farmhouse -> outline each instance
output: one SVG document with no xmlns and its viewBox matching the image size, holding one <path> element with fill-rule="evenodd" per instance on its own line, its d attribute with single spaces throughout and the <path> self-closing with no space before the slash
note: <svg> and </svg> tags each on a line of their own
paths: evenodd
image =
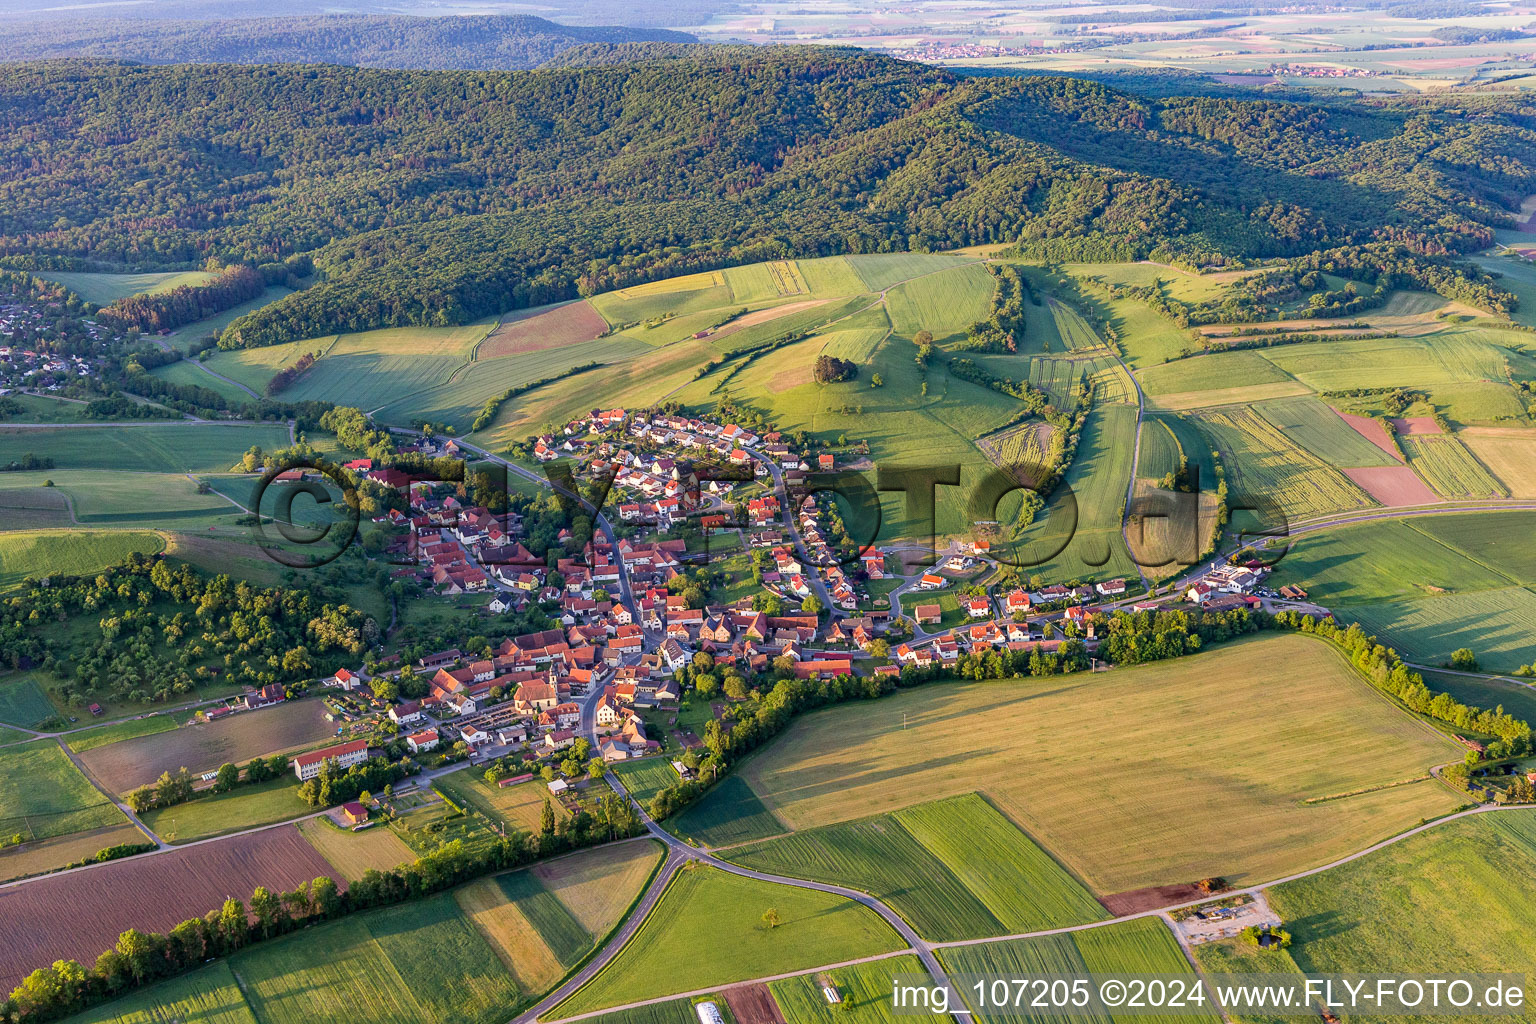
<svg viewBox="0 0 1536 1024">
<path fill-rule="evenodd" d="M 367 760 L 368 744 L 366 740 L 357 740 L 294 757 L 292 762 L 296 775 L 302 781 L 318 776 L 327 761 L 335 761 L 339 768 L 347 768 Z"/>
</svg>

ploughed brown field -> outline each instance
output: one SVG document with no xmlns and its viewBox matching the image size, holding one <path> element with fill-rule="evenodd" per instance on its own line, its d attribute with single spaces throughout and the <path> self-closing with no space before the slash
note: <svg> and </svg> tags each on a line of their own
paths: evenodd
<svg viewBox="0 0 1536 1024">
<path fill-rule="evenodd" d="M 196 724 L 98 747 L 79 755 L 82 763 L 98 782 L 117 793 L 124 793 L 140 785 L 152 782 L 163 772 L 185 767 L 195 775 L 218 767 L 225 762 L 243 763 L 254 757 L 301 749 L 333 735 L 336 725 L 324 721 L 325 707 L 320 700 L 290 701 L 260 710 L 239 712 L 213 722 Z"/>
<path fill-rule="evenodd" d="M 1412 506 L 1437 503 L 1442 500 L 1409 466 L 1350 468 L 1341 470 L 1348 478 L 1384 506 L 1393 507 Z"/>
<path fill-rule="evenodd" d="M 482 360 L 566 346 L 595 339 L 609 328 L 606 321 L 585 299 L 529 316 L 506 319 L 487 336 L 478 350 L 478 358 Z"/>
<path fill-rule="evenodd" d="M 1442 430 L 1433 417 L 1406 417 L 1393 419 L 1393 425 L 1399 435 L 1441 434 Z"/>
<path fill-rule="evenodd" d="M 226 897 L 234 896 L 248 906 L 252 890 L 261 885 L 275 892 L 291 890 L 302 882 L 339 874 L 290 824 L 229 840 L 211 842 L 159 854 L 144 855 L 0 888 L 0 921 L 5 922 L 5 938 L 0 943 L 0 990 L 11 991 L 34 969 L 60 959 L 74 959 L 89 967 L 129 927 L 164 933 L 182 921 L 221 907 Z"/>
<path fill-rule="evenodd" d="M 738 1024 L 785 1024 L 785 1019 L 767 985 L 759 983 L 739 986 L 725 990 L 722 994 Z"/>
<path fill-rule="evenodd" d="M 1392 443 L 1380 421 L 1369 417 L 1347 413 L 1334 409 L 1335 413 L 1364 438 L 1400 463 L 1404 461 L 1403 456 Z"/>
</svg>

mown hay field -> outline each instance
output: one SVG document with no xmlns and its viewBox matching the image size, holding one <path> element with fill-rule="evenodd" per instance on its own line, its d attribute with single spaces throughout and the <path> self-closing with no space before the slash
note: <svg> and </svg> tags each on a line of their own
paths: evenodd
<svg viewBox="0 0 1536 1024">
<path fill-rule="evenodd" d="M 385 871 L 415 859 L 417 855 L 390 829 L 381 823 L 358 831 L 341 828 L 325 817 L 314 817 L 298 823 L 300 833 L 335 869 L 339 877 L 351 882 L 359 878 L 368 870 Z"/>
<path fill-rule="evenodd" d="M 1536 498 L 1536 431 L 1516 428 L 1487 428 L 1469 427 L 1458 432 L 1457 437 L 1468 449 L 1476 460 L 1489 471 L 1512 497 L 1525 499 Z"/>
<path fill-rule="evenodd" d="M 871 893 L 898 911 L 923 937 L 941 941 L 1029 931 L 1102 919 L 1105 911 L 1069 874 L 979 796 L 967 794 L 855 821 L 808 830 L 729 851 L 728 859 L 756 870 L 849 886 Z"/>
<path fill-rule="evenodd" d="M 797 970 L 902 948 L 900 938 L 874 911 L 839 896 L 759 881 L 699 864 L 678 872 L 658 903 L 628 943 L 591 981 L 555 1008 L 551 1015 L 562 1017 L 634 1001 L 719 986 L 758 977 Z M 769 909 L 777 912 L 779 924 L 771 928 L 762 918 Z"/>
<path fill-rule="evenodd" d="M 1430 765 L 1457 755 L 1450 741 L 1398 710 L 1364 682 L 1334 649 L 1311 637 L 1284 635 L 1254 637 L 1171 662 L 1046 681 L 930 684 L 883 699 L 830 709 L 802 717 L 778 740 L 742 764 L 736 789 L 712 793 L 687 813 L 710 818 L 725 832 L 731 812 L 770 813 L 784 827 L 807 829 L 901 809 L 914 803 L 977 790 L 1098 894 L 1219 875 L 1254 882 L 1320 863 L 1454 805 L 1454 795 L 1429 782 L 1308 805 L 1304 801 L 1422 776 Z M 1284 686 L 1251 670 L 1254 664 L 1284 665 Z M 1221 771 L 1211 771 L 1211 750 L 1222 750 Z"/>
</svg>

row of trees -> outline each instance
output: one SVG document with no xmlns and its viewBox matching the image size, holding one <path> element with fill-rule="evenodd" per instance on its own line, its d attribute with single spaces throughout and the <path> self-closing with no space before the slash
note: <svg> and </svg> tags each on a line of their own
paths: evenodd
<svg viewBox="0 0 1536 1024">
<path fill-rule="evenodd" d="M 164 292 L 147 292 L 118 299 L 98 312 L 98 320 L 119 330 L 134 328 L 150 332 L 167 331 L 205 319 L 258 297 L 267 285 L 261 273 L 247 264 L 225 267 L 213 280 L 193 285 L 180 285 Z"/>
</svg>

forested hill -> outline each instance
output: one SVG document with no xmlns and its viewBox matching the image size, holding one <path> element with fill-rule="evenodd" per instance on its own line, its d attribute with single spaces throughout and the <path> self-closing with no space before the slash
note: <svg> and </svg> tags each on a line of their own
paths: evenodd
<svg viewBox="0 0 1536 1024">
<path fill-rule="evenodd" d="M 1482 249 L 1536 183 L 1536 111 L 1520 96 L 1466 95 L 1331 101 L 1317 105 L 1238 99 L 1131 96 L 1092 82 L 1060 78 L 956 78 L 941 70 L 846 49 L 698 47 L 691 56 L 535 72 L 406 72 L 333 67 L 145 66 L 66 61 L 0 66 L 0 256 L 15 265 L 92 260 L 139 266 L 199 265 L 210 256 L 259 264 L 309 252 L 321 281 L 232 324 L 223 342 L 247 346 L 389 324 L 445 323 L 705 267 L 785 256 L 1019 242 L 1051 258 L 1221 259 L 1315 254 L 1337 266 L 1370 264 L 1446 281 L 1445 255 Z M 1451 282 L 1474 299 L 1481 285 Z"/>
<path fill-rule="evenodd" d="M 398 69 L 531 69 L 574 47 L 592 44 L 695 42 L 691 35 L 675 31 L 613 27 L 566 26 L 528 15 L 425 17 L 344 14 L 320 16 L 242 19 L 153 21 L 117 18 L 0 23 L 0 60 L 70 57 L 107 57 L 153 64 L 194 63 L 322 63 Z"/>
</svg>

